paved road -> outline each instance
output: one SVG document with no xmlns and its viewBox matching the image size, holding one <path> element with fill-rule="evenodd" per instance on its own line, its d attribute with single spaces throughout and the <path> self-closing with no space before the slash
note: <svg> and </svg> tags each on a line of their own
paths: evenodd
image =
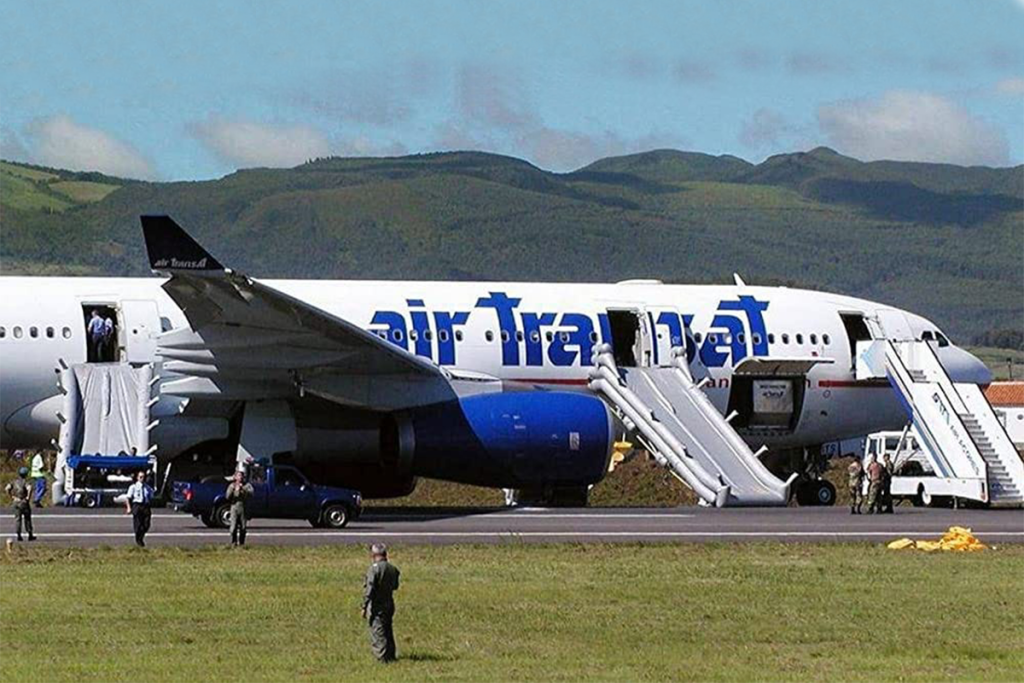
<svg viewBox="0 0 1024 683">
<path fill-rule="evenodd" d="M 972 528 L 977 536 L 988 543 L 1024 543 L 1024 510 L 960 510 L 899 508 L 896 515 L 852 516 L 842 508 L 721 509 L 690 508 L 668 509 L 541 509 L 434 511 L 371 510 L 339 532 L 311 528 L 306 522 L 279 520 L 252 520 L 249 537 L 251 544 L 310 545 L 367 543 L 375 539 L 415 544 L 526 542 L 678 542 L 771 540 L 788 542 L 885 541 L 901 537 L 936 538 L 953 524 Z M 44 508 L 34 515 L 40 545 L 90 546 L 132 544 L 131 519 L 116 508 L 93 511 Z M 152 545 L 193 546 L 228 542 L 226 531 L 208 529 L 193 517 L 168 510 L 155 510 L 148 542 Z M 13 534 L 13 519 L 5 514 L 0 530 L 7 539 Z"/>
</svg>

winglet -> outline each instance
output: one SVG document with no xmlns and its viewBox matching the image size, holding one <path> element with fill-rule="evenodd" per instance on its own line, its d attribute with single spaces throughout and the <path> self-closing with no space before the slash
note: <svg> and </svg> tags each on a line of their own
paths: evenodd
<svg viewBox="0 0 1024 683">
<path fill-rule="evenodd" d="M 171 218 L 165 215 L 144 215 L 140 217 L 151 267 L 155 271 L 224 271 L 224 267 Z"/>
</svg>

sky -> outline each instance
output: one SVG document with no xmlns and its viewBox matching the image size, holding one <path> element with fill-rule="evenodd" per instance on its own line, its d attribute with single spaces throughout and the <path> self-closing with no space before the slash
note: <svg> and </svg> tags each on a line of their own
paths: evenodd
<svg viewBox="0 0 1024 683">
<path fill-rule="evenodd" d="M 665 147 L 762 160 L 770 155 L 826 145 L 861 160 L 890 159 L 996 166 L 1024 164 L 1024 0 L 949 0 L 601 1 L 437 2 L 418 0 L 368 2 L 284 1 L 67 2 L 0 0 L 0 158 L 156 181 L 210 179 L 252 166 L 289 167 L 323 155 L 376 156 L 474 148 L 524 158 L 545 169 L 567 172 L 603 157 Z"/>
</svg>

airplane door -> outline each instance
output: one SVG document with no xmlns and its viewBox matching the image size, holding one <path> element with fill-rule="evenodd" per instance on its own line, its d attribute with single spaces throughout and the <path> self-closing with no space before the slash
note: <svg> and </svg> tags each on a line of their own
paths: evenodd
<svg viewBox="0 0 1024 683">
<path fill-rule="evenodd" d="M 876 338 L 885 338 L 891 340 L 912 340 L 913 336 L 909 322 L 903 312 L 895 309 L 880 309 L 876 311 L 876 316 L 871 320 L 873 328 L 872 332 Z"/>
<path fill-rule="evenodd" d="M 156 337 L 162 331 L 158 308 L 156 302 L 151 300 L 122 300 L 121 306 L 123 338 L 126 351 L 126 360 L 130 363 L 145 363 L 152 362 L 156 353 Z"/>
<path fill-rule="evenodd" d="M 645 309 L 646 326 L 648 333 L 647 345 L 650 352 L 650 365 L 659 366 L 666 366 L 671 365 L 672 355 L 672 348 L 677 347 L 685 348 L 685 332 L 680 314 L 674 307 L 649 307 Z"/>
</svg>

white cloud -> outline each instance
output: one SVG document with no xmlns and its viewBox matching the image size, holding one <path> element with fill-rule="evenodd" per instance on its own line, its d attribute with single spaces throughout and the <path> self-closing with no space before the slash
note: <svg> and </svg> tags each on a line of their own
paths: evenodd
<svg viewBox="0 0 1024 683">
<path fill-rule="evenodd" d="M 1008 78 L 997 83 L 996 88 L 997 93 L 1005 95 L 1014 95 L 1019 96 L 1024 95 L 1024 78 Z"/>
<path fill-rule="evenodd" d="M 57 115 L 35 121 L 27 127 L 27 133 L 30 140 L 30 160 L 41 165 L 80 171 L 97 171 L 114 176 L 147 179 L 153 178 L 156 174 L 152 165 L 134 146 L 121 141 L 98 129 L 82 125 L 65 115 Z"/>
<path fill-rule="evenodd" d="M 942 96 L 924 92 L 890 91 L 879 98 L 839 102 L 818 107 L 818 124 L 829 143 L 843 153 L 865 160 L 886 159 L 955 163 L 965 165 L 1005 165 L 1009 158 L 1009 147 L 1005 135 L 997 128 L 976 117 L 958 104 Z"/>
<path fill-rule="evenodd" d="M 191 133 L 215 155 L 224 162 L 239 168 L 252 167 L 290 167 L 298 165 L 312 158 L 331 155 L 331 146 L 325 135 L 316 128 L 303 125 L 273 125 L 241 120 L 231 120 L 218 117 L 211 117 L 205 121 L 191 125 Z"/>
</svg>

